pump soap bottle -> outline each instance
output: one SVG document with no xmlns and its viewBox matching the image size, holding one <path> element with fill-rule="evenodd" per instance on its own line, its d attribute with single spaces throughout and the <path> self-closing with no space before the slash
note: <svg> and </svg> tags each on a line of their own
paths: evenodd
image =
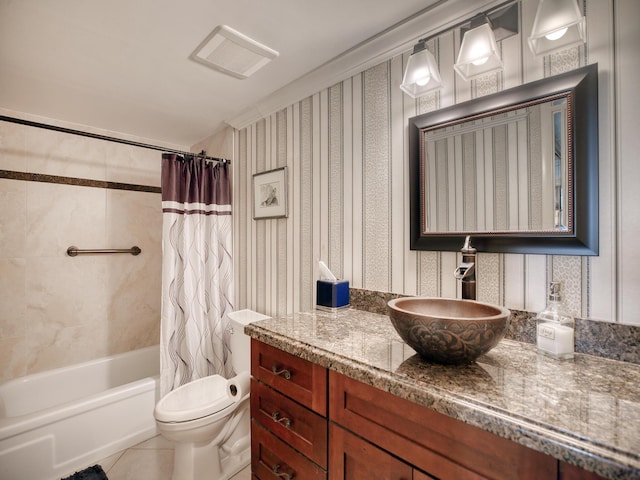
<svg viewBox="0 0 640 480">
<path fill-rule="evenodd" d="M 574 319 L 562 302 L 561 291 L 562 284 L 559 282 L 551 282 L 549 285 L 549 294 L 547 307 L 537 315 L 537 347 L 539 352 L 557 359 L 569 359 L 573 358 L 574 352 Z"/>
</svg>

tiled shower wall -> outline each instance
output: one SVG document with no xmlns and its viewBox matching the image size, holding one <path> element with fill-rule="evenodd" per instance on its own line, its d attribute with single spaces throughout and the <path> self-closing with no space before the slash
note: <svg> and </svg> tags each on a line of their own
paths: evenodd
<svg viewBox="0 0 640 480">
<path fill-rule="evenodd" d="M 81 137 L 0 121 L 0 166 L 5 178 L 0 178 L 0 341 L 0 381 L 27 374 L 155 344 L 159 341 L 160 306 L 161 245 L 160 152 Z M 141 247 L 142 253 L 135 257 L 129 254 L 77 256 L 73 258 L 66 255 L 66 249 L 72 245 L 85 249 Z M 122 183 L 155 187 L 156 192 L 136 191 L 119 188 L 105 188 L 105 182 Z M 30 174 L 83 179 L 84 186 L 71 184 L 72 180 L 57 178 L 58 184 L 33 180 L 39 177 Z M 13 112 L 0 110 L 3 115 L 14 116 Z"/>
<path fill-rule="evenodd" d="M 638 295 L 623 295 L 623 289 L 639 283 L 630 262 L 638 263 L 638 257 L 623 241 L 637 226 L 633 216 L 621 216 L 620 208 L 638 201 L 638 189 L 631 184 L 636 173 L 633 125 L 637 126 L 639 110 L 625 106 L 625 96 L 638 96 L 629 83 L 638 72 L 635 53 L 636 28 L 630 21 L 639 10 L 634 1 L 585 0 L 588 44 L 540 58 L 533 57 L 526 43 L 537 5 L 535 0 L 521 1 L 521 33 L 500 43 L 505 71 L 465 83 L 452 72 L 460 40 L 458 31 L 444 33 L 428 43 L 437 58 L 445 89 L 413 101 L 398 89 L 409 53 L 395 57 L 272 114 L 237 132 L 234 169 L 237 308 L 252 308 L 272 315 L 314 308 L 318 258 L 326 261 L 337 276 L 349 280 L 352 287 L 396 293 L 459 297 L 459 286 L 452 275 L 460 256 L 452 252 L 416 252 L 409 249 L 408 169 L 407 120 L 413 116 L 593 63 L 599 64 L 600 180 L 600 256 L 590 257 L 480 253 L 478 260 L 478 300 L 502 304 L 510 308 L 537 312 L 545 306 L 547 282 L 558 279 L 564 283 L 566 301 L 575 315 L 599 320 L 640 323 Z M 287 165 L 289 210 L 287 219 L 252 220 L 252 174 Z M 623 170 L 629 177 L 618 177 Z"/>
</svg>

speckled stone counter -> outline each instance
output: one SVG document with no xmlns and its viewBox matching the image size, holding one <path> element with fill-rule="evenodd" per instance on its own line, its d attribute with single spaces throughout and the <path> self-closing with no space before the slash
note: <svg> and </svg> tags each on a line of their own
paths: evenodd
<svg viewBox="0 0 640 480">
<path fill-rule="evenodd" d="M 534 345 L 505 340 L 476 362 L 465 366 L 446 366 L 425 362 L 399 338 L 387 316 L 347 308 L 337 313 L 314 312 L 301 313 L 260 321 L 246 327 L 245 331 L 252 337 L 265 343 L 444 414 L 611 479 L 640 479 L 640 366 L 581 354 L 568 361 L 557 361 L 537 354 Z"/>
</svg>

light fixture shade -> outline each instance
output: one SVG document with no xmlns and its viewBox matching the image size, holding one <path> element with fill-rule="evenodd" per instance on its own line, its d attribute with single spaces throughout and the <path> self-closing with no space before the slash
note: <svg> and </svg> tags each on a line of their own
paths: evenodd
<svg viewBox="0 0 640 480">
<path fill-rule="evenodd" d="M 531 34 L 528 40 L 530 48 L 535 55 L 541 56 L 555 51 L 584 43 L 586 39 L 586 25 L 585 18 L 579 8 L 576 0 L 540 0 L 534 21 Z"/>
<path fill-rule="evenodd" d="M 463 37 L 460 49 L 454 69 L 461 77 L 467 81 L 478 76 L 503 69 L 503 64 L 497 49 L 497 45 L 494 34 L 489 23 L 486 23 L 467 31 Z"/>
<path fill-rule="evenodd" d="M 413 99 L 425 94 L 442 88 L 441 78 L 435 58 L 431 52 L 426 47 L 422 41 L 414 49 L 414 51 L 408 60 L 402 83 L 399 87 Z"/>
</svg>

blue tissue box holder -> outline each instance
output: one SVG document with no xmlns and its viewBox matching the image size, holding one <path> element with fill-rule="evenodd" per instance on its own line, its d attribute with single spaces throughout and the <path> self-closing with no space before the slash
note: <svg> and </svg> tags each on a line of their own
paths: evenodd
<svg viewBox="0 0 640 480">
<path fill-rule="evenodd" d="M 344 280 L 332 281 L 318 280 L 317 283 L 316 295 L 317 299 L 317 306 L 326 309 L 336 309 L 350 306 L 349 305 L 349 280 Z"/>
</svg>

